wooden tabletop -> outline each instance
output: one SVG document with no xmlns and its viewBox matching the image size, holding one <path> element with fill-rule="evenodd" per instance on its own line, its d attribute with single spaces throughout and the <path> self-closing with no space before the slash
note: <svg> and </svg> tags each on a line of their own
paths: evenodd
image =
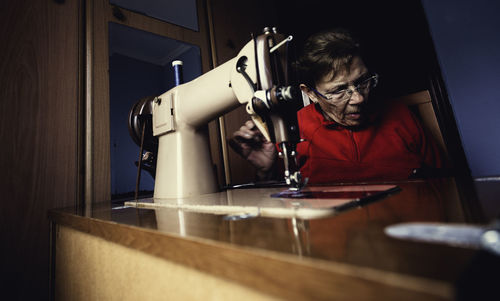
<svg viewBox="0 0 500 301">
<path fill-rule="evenodd" d="M 454 180 L 450 178 L 441 179 L 410 181 L 393 183 L 401 189 L 398 193 L 370 204 L 327 217 L 311 219 L 256 217 L 238 220 L 228 220 L 225 215 L 195 212 L 170 208 L 136 208 L 103 204 L 96 206 L 86 214 L 79 214 L 72 209 L 52 210 L 48 215 L 53 222 L 101 237 L 110 241 L 248 285 L 287 299 L 298 297 L 324 299 L 342 296 L 367 296 L 374 293 L 377 297 L 437 300 L 453 298 L 454 284 L 477 251 L 460 248 L 399 240 L 388 237 L 383 231 L 386 226 L 403 222 L 428 222 L 469 223 L 466 207 L 460 197 Z"/>
</svg>

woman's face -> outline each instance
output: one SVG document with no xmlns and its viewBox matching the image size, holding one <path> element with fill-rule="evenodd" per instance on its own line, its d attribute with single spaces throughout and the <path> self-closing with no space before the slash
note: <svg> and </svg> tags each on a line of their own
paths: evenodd
<svg viewBox="0 0 500 301">
<path fill-rule="evenodd" d="M 328 74 L 317 83 L 315 88 L 318 93 L 306 88 L 305 91 L 312 100 L 317 102 L 320 106 L 326 119 L 347 127 L 358 127 L 364 123 L 367 119 L 368 115 L 366 104 L 369 90 L 360 88 L 356 90 L 356 86 L 369 75 L 368 70 L 361 58 L 355 56 L 349 69 L 345 72 L 339 74 L 332 78 L 332 74 Z"/>
</svg>

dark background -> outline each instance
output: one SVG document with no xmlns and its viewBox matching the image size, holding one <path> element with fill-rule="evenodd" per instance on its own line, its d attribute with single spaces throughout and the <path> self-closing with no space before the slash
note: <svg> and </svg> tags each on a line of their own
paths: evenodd
<svg viewBox="0 0 500 301">
<path fill-rule="evenodd" d="M 400 96 L 428 89 L 428 74 L 434 62 L 432 42 L 428 31 L 425 16 L 420 1 L 321 1 L 317 0 L 301 1 L 295 0 L 291 1 L 277 0 L 278 22 L 280 32 L 293 34 L 297 49 L 298 55 L 306 38 L 317 31 L 338 27 L 350 30 L 360 39 L 367 56 L 367 63 L 372 70 L 380 75 L 379 93 L 389 97 Z"/>
</svg>

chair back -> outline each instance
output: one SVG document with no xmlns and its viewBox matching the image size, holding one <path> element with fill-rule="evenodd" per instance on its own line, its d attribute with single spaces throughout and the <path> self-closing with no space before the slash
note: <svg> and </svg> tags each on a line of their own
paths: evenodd
<svg viewBox="0 0 500 301">
<path fill-rule="evenodd" d="M 450 162 L 450 160 L 446 146 L 434 111 L 429 91 L 425 90 L 423 91 L 417 92 L 393 99 L 393 101 L 401 102 L 405 103 L 408 107 L 419 119 L 427 132 L 433 138 L 445 158 Z"/>
</svg>

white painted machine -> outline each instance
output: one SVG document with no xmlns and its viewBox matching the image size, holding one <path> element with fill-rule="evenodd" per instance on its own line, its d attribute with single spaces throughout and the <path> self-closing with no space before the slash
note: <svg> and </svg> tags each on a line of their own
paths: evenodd
<svg viewBox="0 0 500 301">
<path fill-rule="evenodd" d="M 242 104 L 246 105 L 246 111 L 264 135 L 280 147 L 280 155 L 284 161 L 284 179 L 292 189 L 301 187 L 302 178 L 295 162 L 295 147 L 299 140 L 299 134 L 296 116 L 296 111 L 301 105 L 302 98 L 299 88 L 291 85 L 288 76 L 288 42 L 293 38 L 278 34 L 275 29 L 266 28 L 263 33 L 246 44 L 236 57 L 190 82 L 175 87 L 152 100 L 152 134 L 158 138 L 158 146 L 154 198 L 180 198 L 216 192 L 218 187 L 211 160 L 207 133 L 204 129 L 207 123 Z"/>
</svg>

